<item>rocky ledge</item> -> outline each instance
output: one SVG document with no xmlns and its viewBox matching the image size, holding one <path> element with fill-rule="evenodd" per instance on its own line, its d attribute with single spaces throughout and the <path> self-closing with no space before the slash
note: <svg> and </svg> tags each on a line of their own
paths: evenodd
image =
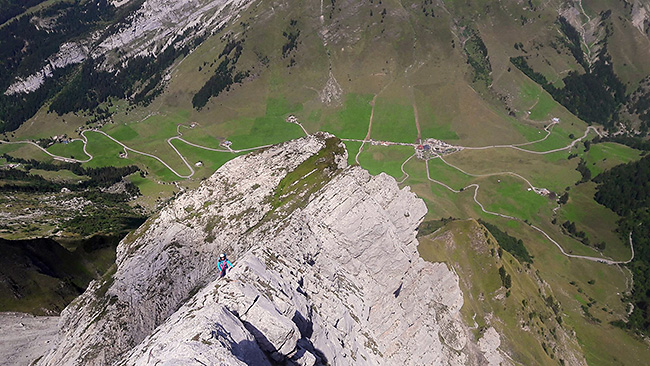
<svg viewBox="0 0 650 366">
<path fill-rule="evenodd" d="M 231 160 L 194 191 L 185 193 L 119 244 L 116 269 L 92 285 L 62 313 L 59 338 L 51 352 L 40 361 L 39 365 L 138 365 L 153 364 L 176 365 L 324 365 L 453 365 L 487 363 L 486 355 L 493 359 L 499 336 L 494 333 L 496 347 L 480 347 L 462 323 L 459 312 L 464 300 L 455 274 L 443 263 L 424 262 L 417 253 L 416 229 L 426 212 L 425 204 L 406 188 L 400 189 L 393 178 L 383 174 L 374 176 L 357 166 L 347 166 L 347 153 L 342 142 L 329 134 L 315 134 Z M 224 278 L 218 278 L 215 268 L 219 252 L 227 252 L 235 266 Z"/>
</svg>

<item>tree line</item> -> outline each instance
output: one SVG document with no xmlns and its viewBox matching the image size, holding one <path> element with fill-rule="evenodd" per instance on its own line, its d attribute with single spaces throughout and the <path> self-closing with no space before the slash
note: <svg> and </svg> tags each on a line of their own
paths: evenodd
<svg viewBox="0 0 650 366">
<path fill-rule="evenodd" d="M 529 263 L 533 263 L 533 258 L 527 250 L 522 240 L 512 236 L 502 230 L 496 226 L 488 223 L 480 219 L 479 222 L 488 229 L 488 230 L 497 241 L 499 246 L 510 253 L 521 262 Z"/>
<path fill-rule="evenodd" d="M 578 63 L 583 66 L 585 72 L 570 71 L 567 76 L 563 78 L 564 87 L 558 88 L 551 84 L 544 75 L 533 70 L 527 63 L 528 56 L 520 56 L 510 58 L 511 63 L 526 75 L 545 89 L 555 100 L 577 116 L 589 123 L 599 123 L 609 130 L 615 129 L 619 111 L 629 100 L 626 94 L 626 88 L 614 72 L 612 60 L 607 49 L 607 40 L 611 33 L 609 26 L 605 26 L 607 34 L 601 42 L 602 46 L 594 63 L 590 68 L 586 62 L 580 44 L 579 34 L 567 20 L 561 17 L 558 21 L 562 32 L 566 38 L 565 43 Z"/>
<path fill-rule="evenodd" d="M 238 41 L 230 40 L 225 46 L 219 57 L 221 60 L 214 73 L 193 97 L 192 100 L 193 107 L 198 110 L 203 108 L 211 97 L 215 97 L 224 91 L 230 90 L 231 85 L 242 82 L 248 75 L 248 71 L 236 71 L 236 65 L 243 51 L 243 41 Z"/>
<path fill-rule="evenodd" d="M 141 170 L 137 166 L 133 165 L 122 167 L 106 166 L 108 167 L 90 168 L 82 167 L 80 163 L 72 163 L 64 162 L 55 164 L 51 162 L 35 160 L 36 159 L 24 159 L 11 156 L 3 153 L 2 157 L 9 163 L 19 163 L 23 164 L 26 170 L 37 169 L 49 171 L 53 171 L 68 170 L 79 176 L 86 176 L 91 179 L 74 184 L 49 182 L 47 186 L 40 183 L 35 185 L 41 187 L 50 191 L 55 190 L 59 190 L 64 187 L 72 190 L 76 190 L 94 187 L 108 187 L 120 181 L 125 177 Z M 39 176 L 32 175 L 17 169 L 4 169 L 1 171 L 9 176 L 20 177 L 25 179 L 29 177 L 39 177 L 29 179 L 30 182 L 42 182 L 43 179 Z M 128 189 L 130 189 L 139 192 L 136 185 Z M 25 174 L 19 174 L 15 172 L 21 172 Z"/>
<path fill-rule="evenodd" d="M 650 156 L 646 156 L 638 161 L 620 165 L 598 175 L 594 180 L 598 184 L 595 196 L 596 201 L 611 209 L 622 217 L 618 224 L 618 232 L 624 242 L 628 242 L 628 234 L 632 232 L 635 256 L 632 262 L 628 265 L 634 277 L 632 294 L 628 300 L 632 302 L 634 308 L 626 323 L 622 321 L 613 322 L 619 326 L 638 331 L 650 336 Z"/>
</svg>

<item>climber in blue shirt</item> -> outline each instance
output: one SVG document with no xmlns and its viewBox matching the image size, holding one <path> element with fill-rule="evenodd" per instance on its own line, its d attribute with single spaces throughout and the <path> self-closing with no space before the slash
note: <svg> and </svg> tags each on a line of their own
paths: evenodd
<svg viewBox="0 0 650 366">
<path fill-rule="evenodd" d="M 225 254 L 222 253 L 220 256 L 217 267 L 220 272 L 220 277 L 221 277 L 225 276 L 227 269 L 229 269 L 233 267 L 232 263 L 227 259 Z"/>
</svg>

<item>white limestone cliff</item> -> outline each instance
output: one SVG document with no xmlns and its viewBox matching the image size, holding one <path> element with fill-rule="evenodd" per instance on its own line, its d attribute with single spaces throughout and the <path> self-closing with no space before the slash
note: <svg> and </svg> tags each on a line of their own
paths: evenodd
<svg viewBox="0 0 650 366">
<path fill-rule="evenodd" d="M 312 365 L 460 365 L 485 363 L 498 359 L 498 333 L 491 334 L 490 347 L 477 344 L 460 319 L 463 298 L 457 275 L 442 263 L 424 262 L 417 252 L 416 228 L 426 213 L 426 206 L 407 188 L 400 189 L 394 179 L 384 174 L 372 176 L 358 166 L 347 167 L 347 154 L 341 142 L 329 135 L 318 133 L 229 161 L 195 191 L 185 193 L 119 244 L 115 274 L 93 284 L 61 314 L 59 341 L 39 365 L 192 365 L 256 365 L 285 364 Z M 219 252 L 227 252 L 236 266 L 223 278 L 217 278 L 216 263 Z"/>
</svg>

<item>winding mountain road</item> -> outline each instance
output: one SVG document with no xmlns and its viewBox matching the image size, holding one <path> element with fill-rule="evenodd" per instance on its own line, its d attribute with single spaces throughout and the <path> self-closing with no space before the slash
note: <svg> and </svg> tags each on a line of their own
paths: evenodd
<svg viewBox="0 0 650 366">
<path fill-rule="evenodd" d="M 82 135 L 83 139 L 72 139 L 71 142 L 77 141 L 81 141 L 83 144 L 83 149 L 84 153 L 88 156 L 88 159 L 80 160 L 81 159 L 70 158 L 59 156 L 51 153 L 46 149 L 32 141 L 17 141 L 13 142 L 0 140 L 0 144 L 5 144 L 9 145 L 14 144 L 27 144 L 32 145 L 39 149 L 51 157 L 56 160 L 72 163 L 85 163 L 91 161 L 94 157 L 86 151 L 87 140 L 85 136 Z"/>
<path fill-rule="evenodd" d="M 177 136 L 170 137 L 166 141 L 183 162 L 190 172 L 188 175 L 180 174 L 166 162 L 158 156 L 131 148 L 117 139 L 102 131 L 94 129 L 85 130 L 80 133 L 81 139 L 74 139 L 70 141 L 81 141 L 83 145 L 83 151 L 89 157 L 85 159 L 76 159 L 56 155 L 32 141 L 18 141 L 12 142 L 0 140 L 1 144 L 29 144 L 36 147 L 54 159 L 60 161 L 78 163 L 86 163 L 95 158 L 87 150 L 88 139 L 85 133 L 92 132 L 103 135 L 123 148 L 126 153 L 131 152 L 155 159 L 168 169 L 179 178 L 188 179 L 194 175 L 195 171 L 187 160 L 173 144 L 172 141 L 177 140 L 191 146 L 209 151 L 224 153 L 237 153 L 258 150 L 272 145 L 264 145 L 250 148 L 234 150 L 229 147 L 225 149 L 212 148 L 187 141 L 182 136 L 181 128 L 193 128 L 193 126 L 177 124 Z M 599 131 L 592 126 L 588 127 L 583 135 L 564 147 L 545 151 L 530 151 L 520 147 L 533 144 L 546 140 L 552 132 L 552 128 L 559 122 L 555 121 L 544 128 L 546 136 L 538 140 L 520 144 L 494 145 L 479 147 L 460 147 L 469 150 L 482 150 L 494 148 L 513 148 L 524 152 L 542 155 L 570 149 L 577 143 L 587 137 L 588 133 L 592 130 L 601 135 Z M 577 255 L 566 252 L 562 246 L 543 230 L 533 224 L 527 224 L 532 228 L 540 233 L 556 246 L 562 254 L 567 257 L 587 260 L 610 265 L 626 264 L 631 262 L 634 258 L 634 249 L 632 239 L 632 233 L 628 234 L 631 251 L 631 258 L 625 261 L 617 261 L 606 258 Z M 428 180 L 444 187 L 454 193 L 460 193 L 474 187 L 473 201 L 481 208 L 482 212 L 511 220 L 525 222 L 520 218 L 487 210 L 477 197 L 480 188 L 479 184 L 473 183 L 459 190 L 453 188 L 443 182 L 434 179 L 430 176 L 428 160 L 425 159 L 426 173 Z M 536 189 L 529 180 L 519 174 L 509 171 L 485 174 L 472 174 L 448 162 L 441 155 L 437 154 L 433 159 L 439 159 L 449 166 L 471 177 L 485 177 L 501 175 L 510 175 L 523 180 L 532 189 Z M 373 99 L 370 119 L 367 134 L 355 157 L 355 162 L 359 163 L 358 158 L 366 142 L 370 139 L 370 135 L 374 113 L 374 103 L 379 92 Z M 401 184 L 411 176 L 404 170 L 404 166 L 417 154 L 412 154 L 400 166 L 404 178 L 397 183 Z M 296 123 L 307 136 L 307 131 L 300 123 Z M 359 141 L 351 139 L 341 139 L 345 141 Z"/>
<path fill-rule="evenodd" d="M 431 178 L 428 164 L 428 160 L 425 161 L 426 169 L 427 179 L 446 188 L 454 193 L 460 193 L 470 188 L 474 188 L 473 200 L 480 208 L 482 212 L 507 219 L 522 222 L 527 224 L 532 228 L 540 233 L 556 246 L 564 256 L 568 257 L 587 260 L 610 265 L 626 264 L 631 262 L 634 258 L 634 250 L 632 238 L 632 232 L 629 233 L 629 240 L 631 251 L 631 255 L 630 259 L 623 261 L 617 261 L 607 258 L 577 255 L 566 252 L 563 247 L 542 229 L 521 219 L 516 217 L 487 210 L 479 200 L 477 197 L 480 185 L 475 183 L 469 185 L 459 190 L 457 190 L 440 181 Z M 488 176 L 504 174 L 513 175 L 523 179 L 530 186 L 534 188 L 530 182 L 516 173 L 510 172 L 496 173 L 485 175 L 472 175 L 448 163 L 438 155 L 436 158 L 440 158 L 444 162 L 449 165 L 470 176 Z"/>
<path fill-rule="evenodd" d="M 168 169 L 175 175 L 180 178 L 187 179 L 191 178 L 195 173 L 195 171 L 187 160 L 172 143 L 173 140 L 178 140 L 190 146 L 210 151 L 225 153 L 237 153 L 257 150 L 272 146 L 271 144 L 242 149 L 217 149 L 192 143 L 182 138 L 181 127 L 192 128 L 192 127 L 180 124 L 177 127 L 177 136 L 170 137 L 166 140 L 167 144 L 171 147 L 183 162 L 190 172 L 188 175 L 181 174 L 173 168 L 159 156 L 134 149 L 130 147 L 106 133 L 100 130 L 92 129 L 84 130 L 80 133 L 81 139 L 73 139 L 70 141 L 81 141 L 83 144 L 83 151 L 89 157 L 85 160 L 65 157 L 54 154 L 32 141 L 25 140 L 12 142 L 0 140 L 1 144 L 28 144 L 36 147 L 51 157 L 56 160 L 72 163 L 88 163 L 95 157 L 87 152 L 88 139 L 85 133 L 92 132 L 103 135 L 123 148 L 125 153 L 131 152 L 155 159 Z M 302 130 L 307 134 L 307 132 L 302 125 L 299 124 Z"/>
</svg>

